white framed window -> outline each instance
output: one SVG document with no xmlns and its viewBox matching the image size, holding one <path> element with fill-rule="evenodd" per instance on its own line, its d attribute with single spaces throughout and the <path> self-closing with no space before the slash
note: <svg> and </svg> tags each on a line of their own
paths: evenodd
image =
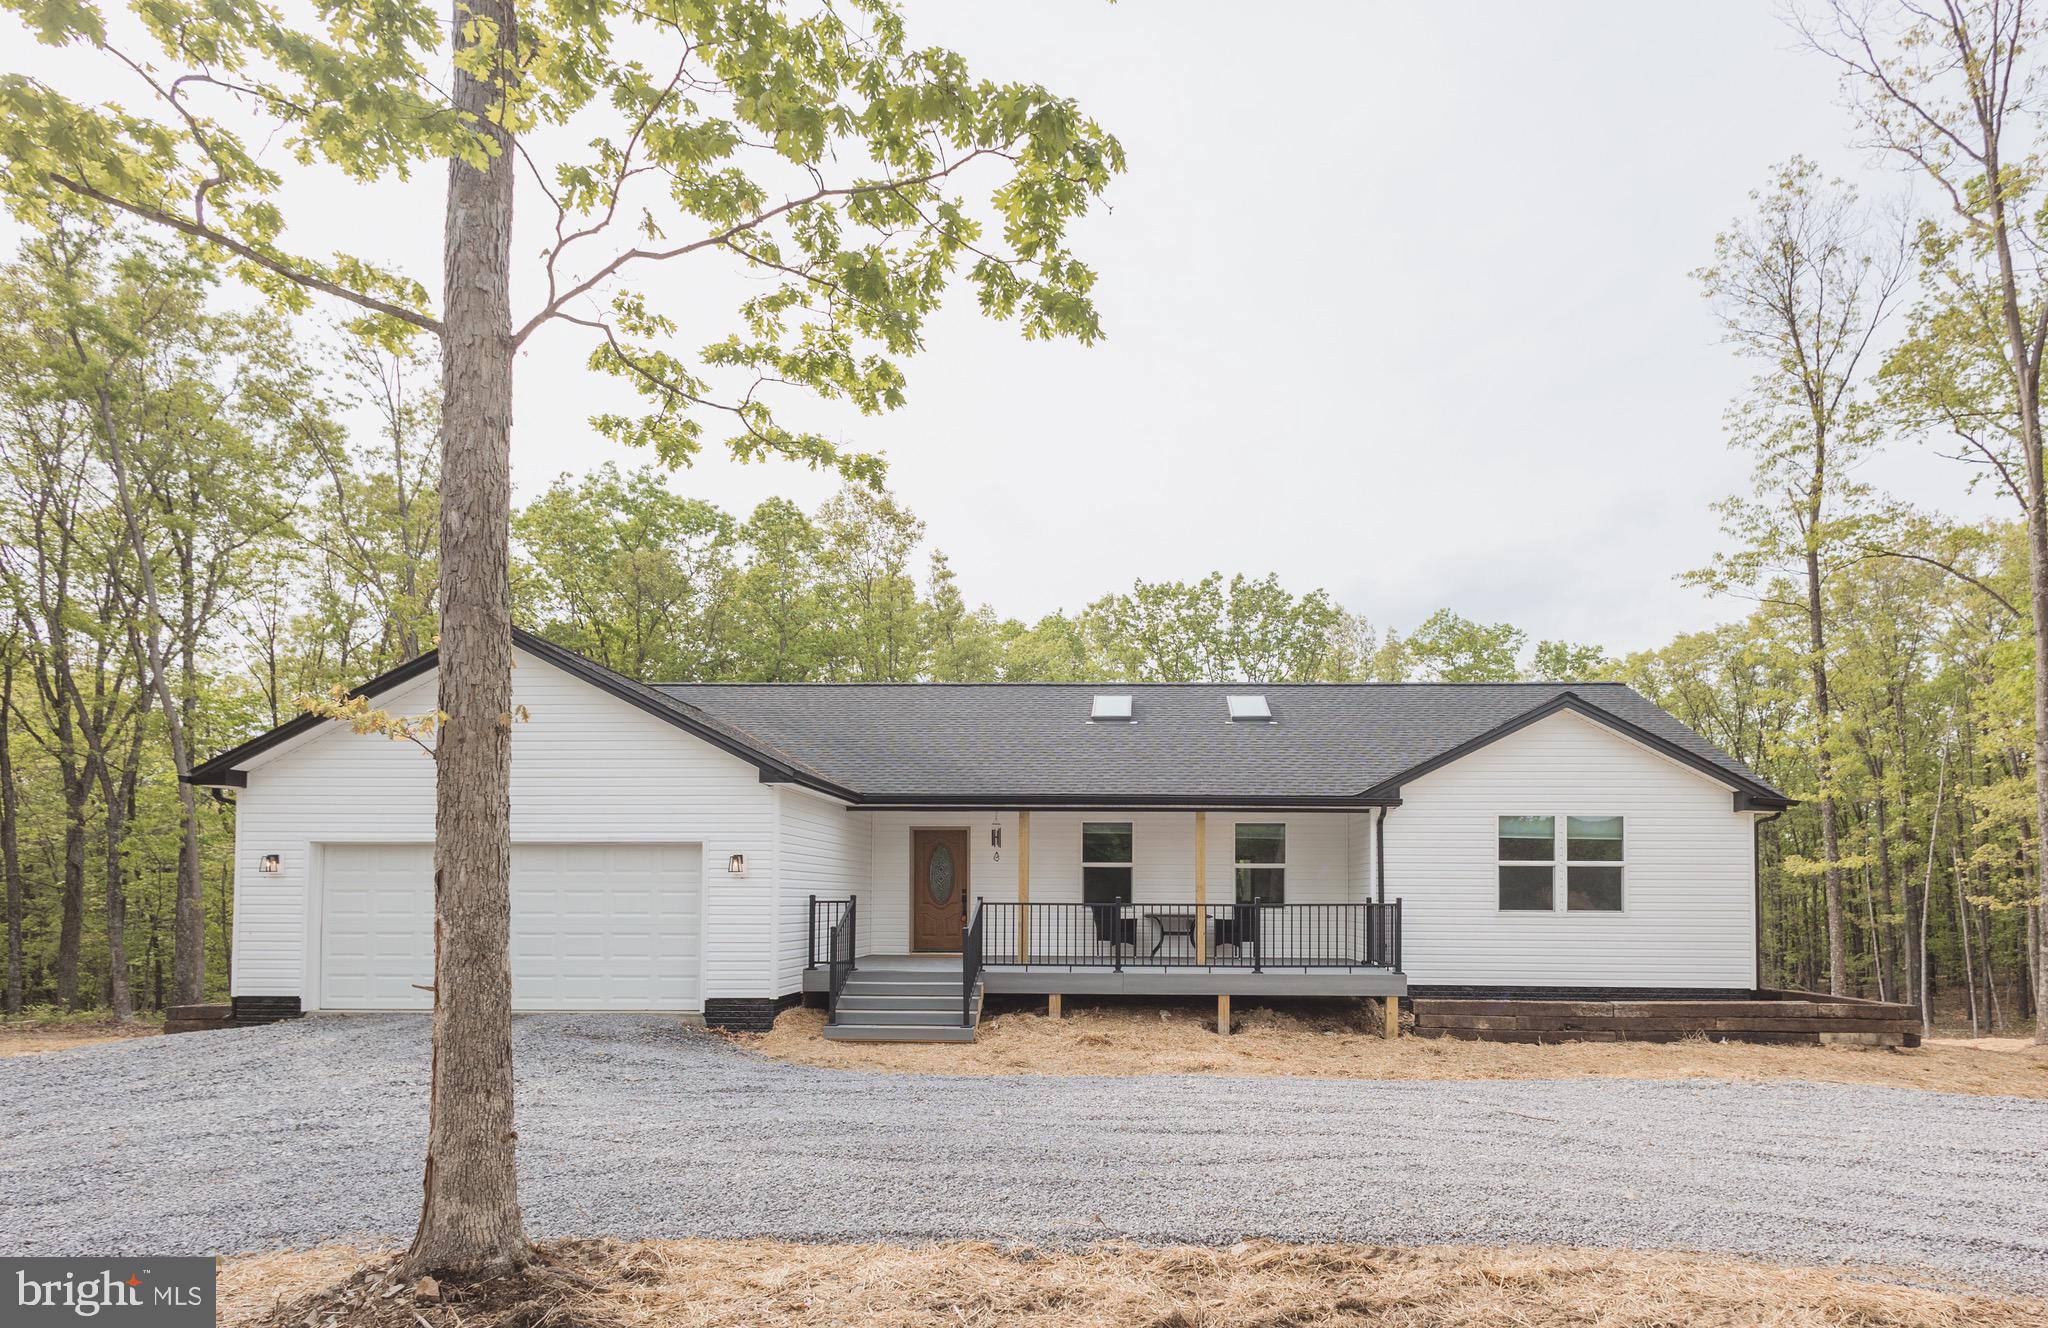
<svg viewBox="0 0 2048 1328">
<path fill-rule="evenodd" d="M 1133 827 L 1131 823 L 1083 822 L 1082 829 L 1083 902 L 1093 904 L 1128 904 L 1132 902 L 1132 879 L 1134 858 Z"/>
<path fill-rule="evenodd" d="M 1548 815 L 1504 815 L 1497 818 L 1497 899 L 1499 911 L 1528 912 L 1622 912 L 1625 865 L 1624 818 L 1620 816 Z M 1560 866 L 1563 886 L 1560 902 Z"/>
<path fill-rule="evenodd" d="M 1502 911 L 1551 911 L 1555 909 L 1556 817 L 1545 815 L 1502 815 L 1497 821 L 1497 850 L 1498 908 Z"/>
<path fill-rule="evenodd" d="M 1624 818 L 1619 816 L 1568 816 L 1566 821 L 1566 906 L 1569 911 L 1622 912 L 1625 862 Z"/>
<path fill-rule="evenodd" d="M 1235 827 L 1236 900 L 1240 903 L 1258 902 L 1276 904 L 1285 903 L 1286 851 L 1286 823 L 1239 823 Z"/>
</svg>

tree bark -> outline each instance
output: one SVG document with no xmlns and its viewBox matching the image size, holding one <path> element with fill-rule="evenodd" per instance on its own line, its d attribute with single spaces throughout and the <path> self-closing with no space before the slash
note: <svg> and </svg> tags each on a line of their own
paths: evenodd
<svg viewBox="0 0 2048 1328">
<path fill-rule="evenodd" d="M 2012 251 L 2001 168 L 2001 120 L 1984 120 L 1985 146 L 1982 177 L 1990 214 L 1991 237 L 2000 277 L 2000 304 L 2020 418 L 2021 446 L 2025 469 L 2026 534 L 2029 559 L 2029 586 L 2034 670 L 2032 682 L 2036 824 L 2048 828 L 2048 476 L 2044 476 L 2040 414 L 2040 360 L 2024 314 L 2015 259 Z M 2037 1021 L 2035 1041 L 2048 1046 L 2048 1021 Z M 2048 872 L 2041 873 L 2040 900 L 2048 905 Z M 2048 995 L 2048 985 L 2036 985 L 2037 1007 Z M 2048 972 L 2048 964 L 2038 964 L 2037 983 L 2043 982 L 2038 973 Z"/>
<path fill-rule="evenodd" d="M 1967 905 L 1965 897 L 1965 877 L 1961 858 L 1957 854 L 1952 863 L 1952 889 L 1957 907 L 1956 922 L 1964 973 L 1964 984 L 1968 997 L 1968 1010 L 1972 1036 L 1980 1035 L 1980 1023 L 1978 997 L 1974 974 L 1970 930 L 1967 917 Z"/>
<path fill-rule="evenodd" d="M 21 1014 L 24 1004 L 24 975 L 23 923 L 25 906 L 24 883 L 19 854 L 19 800 L 12 760 L 11 740 L 14 714 L 14 686 L 17 658 L 10 652 L 5 661 L 4 683 L 0 683 L 0 870 L 5 872 L 5 967 L 4 1012 L 11 1017 Z"/>
<path fill-rule="evenodd" d="M 1837 802 L 1833 785 L 1831 739 L 1831 703 L 1825 657 L 1825 640 L 1821 575 L 1816 544 L 1826 464 L 1825 440 L 1816 439 L 1814 472 L 1810 502 L 1806 561 L 1811 685 L 1818 727 L 1816 753 L 1823 846 L 1829 989 L 1831 995 L 1847 994 L 1847 961 Z"/>
<path fill-rule="evenodd" d="M 1879 982 L 1882 999 L 1895 999 L 1902 990 L 1899 972 L 1899 945 L 1893 921 L 1895 904 L 1894 871 L 1890 850 L 1885 798 L 1881 788 L 1875 806 L 1875 835 L 1883 914 L 1883 921 L 1877 932 L 1876 942 L 1879 953 Z M 1887 991 L 1891 994 L 1887 998 L 1882 994 Z"/>
<path fill-rule="evenodd" d="M 55 979 L 57 1003 L 66 1010 L 79 1009 L 78 973 L 82 935 L 85 869 L 86 811 L 90 793 L 85 774 L 66 760 L 62 773 L 65 808 L 65 826 L 63 844 L 63 889 Z"/>
<path fill-rule="evenodd" d="M 485 1274 L 513 1268 L 528 1257 L 516 1182 L 509 958 L 509 802 L 511 691 L 509 550 L 512 353 L 509 283 L 514 174 L 512 136 L 495 122 L 511 72 L 509 55 L 495 77 L 480 77 L 463 53 L 482 38 L 504 53 L 514 48 L 516 16 L 511 0 L 469 0 L 456 6 L 454 101 L 493 146 L 482 168 L 451 159 L 444 228 L 441 593 L 436 825 L 436 961 L 429 1133 L 420 1224 L 403 1265 L 407 1273 Z"/>
<path fill-rule="evenodd" d="M 1937 841 L 1945 789 L 1948 758 L 1947 745 L 1943 744 L 1938 761 L 1937 789 L 1928 827 L 1928 841 L 1925 873 L 1920 894 L 1920 907 L 1917 922 L 1917 949 L 1918 953 L 1916 994 L 1921 1013 L 1924 1036 L 1931 1035 L 1933 1028 L 1933 1012 L 1931 1002 L 1931 975 L 1928 960 L 1928 936 L 1929 916 L 1932 911 L 1932 883 Z"/>
<path fill-rule="evenodd" d="M 133 556 L 147 618 L 139 634 L 144 645 L 151 686 L 165 720 L 167 736 L 177 777 L 183 824 L 174 936 L 173 1003 L 198 1003 L 203 991 L 204 959 L 203 921 L 197 898 L 200 852 L 196 790 L 185 778 L 192 768 L 186 714 L 171 690 L 161 634 L 164 622 L 153 567 L 105 382 L 95 385 L 95 417 L 116 483 L 116 495 Z M 74 331 L 72 341 L 82 363 L 91 363 Z"/>
<path fill-rule="evenodd" d="M 118 1023 L 133 1019 L 134 1010 L 126 943 L 126 897 L 123 855 L 127 823 L 138 779 L 144 731 L 143 716 L 137 714 L 124 768 L 117 773 L 102 759 L 97 763 L 105 809 L 103 822 L 106 926 L 109 965 L 108 976 L 108 995 L 111 1014 Z"/>
</svg>

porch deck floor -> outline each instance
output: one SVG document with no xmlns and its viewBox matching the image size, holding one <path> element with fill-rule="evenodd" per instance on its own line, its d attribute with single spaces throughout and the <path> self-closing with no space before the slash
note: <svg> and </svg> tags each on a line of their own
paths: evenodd
<svg viewBox="0 0 2048 1328">
<path fill-rule="evenodd" d="M 1203 967 L 1187 964 L 1147 964 L 1134 960 L 1117 969 L 1110 965 L 1032 963 L 1029 967 L 994 963 L 983 969 L 983 987 L 989 993 L 1188 996 L 1223 995 L 1308 997 L 1380 997 L 1407 993 L 1406 975 L 1382 968 L 1271 964 L 1257 971 L 1248 966 Z M 959 977 L 962 961 L 959 953 L 868 954 L 857 957 L 856 971 L 912 972 Z M 805 990 L 824 990 L 829 976 L 822 966 L 805 973 Z"/>
</svg>

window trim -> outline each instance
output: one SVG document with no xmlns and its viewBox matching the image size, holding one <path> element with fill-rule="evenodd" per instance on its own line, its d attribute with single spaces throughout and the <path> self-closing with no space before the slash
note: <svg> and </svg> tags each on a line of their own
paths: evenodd
<svg viewBox="0 0 2048 1328">
<path fill-rule="evenodd" d="M 1245 871 L 1279 872 L 1280 877 L 1280 899 L 1269 899 L 1255 894 L 1262 904 L 1285 904 L 1287 889 L 1289 822 L 1281 820 L 1232 821 L 1232 902 L 1247 905 L 1250 900 L 1240 899 L 1238 888 L 1238 873 Z M 1280 829 L 1281 861 L 1273 863 L 1248 863 L 1241 860 L 1237 834 L 1247 826 L 1267 827 L 1276 826 Z"/>
<path fill-rule="evenodd" d="M 1105 905 L 1128 906 L 1135 902 L 1136 823 L 1132 821 L 1105 821 L 1081 821 L 1080 843 L 1081 871 L 1081 898 L 1083 903 L 1101 903 Z M 1122 862 L 1090 860 L 1087 853 L 1088 831 L 1091 826 L 1122 827 L 1128 832 L 1130 843 L 1130 860 Z M 1126 873 L 1125 898 L 1120 901 L 1088 901 L 1087 896 L 1087 877 L 1090 868 L 1120 869 Z"/>
<path fill-rule="evenodd" d="M 1627 829 L 1629 814 L 1621 812 L 1539 812 L 1526 810 L 1514 813 L 1499 813 L 1494 816 L 1495 869 L 1493 885 L 1496 915 L 1520 917 L 1553 916 L 1582 917 L 1617 917 L 1629 914 L 1631 893 L 1628 868 L 1630 838 Z M 1553 820 L 1552 856 L 1545 862 L 1505 859 L 1500 856 L 1501 821 L 1510 816 L 1526 817 L 1547 816 Z M 1614 909 L 1571 909 L 1569 899 L 1569 869 L 1572 865 L 1613 867 L 1621 869 L 1621 907 Z M 1574 817 L 1581 819 L 1614 819 L 1622 822 L 1622 859 L 1606 862 L 1570 859 L 1569 824 Z M 1551 871 L 1551 902 L 1548 908 L 1515 909 L 1502 907 L 1500 895 L 1500 868 L 1510 866 L 1548 866 Z"/>
<path fill-rule="evenodd" d="M 1525 916 L 1558 913 L 1558 835 L 1563 819 L 1548 812 L 1497 813 L 1493 818 L 1493 836 L 1495 847 L 1495 870 L 1493 884 L 1496 914 Z M 1501 854 L 1502 822 L 1512 818 L 1525 819 L 1547 818 L 1552 820 L 1551 853 L 1546 860 L 1508 859 Z M 1502 901 L 1502 869 L 1508 867 L 1547 867 L 1551 874 L 1549 904 L 1543 908 L 1507 908 Z"/>
<path fill-rule="evenodd" d="M 1598 815 L 1580 813 L 1561 817 L 1561 833 L 1564 855 L 1558 862 L 1564 870 L 1559 884 L 1562 907 L 1560 911 L 1573 914 L 1621 914 L 1627 911 L 1629 895 L 1627 865 L 1630 838 L 1626 825 L 1628 818 L 1626 814 L 1612 813 Z M 1595 820 L 1612 819 L 1621 823 L 1621 857 L 1612 861 L 1577 860 L 1570 858 L 1570 841 L 1569 822 L 1575 816 L 1579 819 Z M 1570 868 L 1574 866 L 1612 867 L 1620 872 L 1620 904 L 1615 909 L 1572 908 L 1570 904 Z"/>
</svg>

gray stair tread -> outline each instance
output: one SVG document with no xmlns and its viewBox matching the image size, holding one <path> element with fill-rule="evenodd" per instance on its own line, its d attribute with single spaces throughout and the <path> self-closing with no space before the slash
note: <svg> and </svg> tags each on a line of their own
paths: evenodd
<svg viewBox="0 0 2048 1328">
<path fill-rule="evenodd" d="M 941 996 L 909 995 L 883 995 L 847 992 L 842 995 L 838 1003 L 839 1008 L 908 1010 L 960 1008 L 960 996 L 957 992 Z"/>
<path fill-rule="evenodd" d="M 880 1042 L 970 1042 L 974 1040 L 975 1030 L 955 1023 L 950 1025 L 930 1024 L 874 1024 L 847 1023 L 828 1025 L 822 1035 L 829 1040 Z"/>
</svg>

